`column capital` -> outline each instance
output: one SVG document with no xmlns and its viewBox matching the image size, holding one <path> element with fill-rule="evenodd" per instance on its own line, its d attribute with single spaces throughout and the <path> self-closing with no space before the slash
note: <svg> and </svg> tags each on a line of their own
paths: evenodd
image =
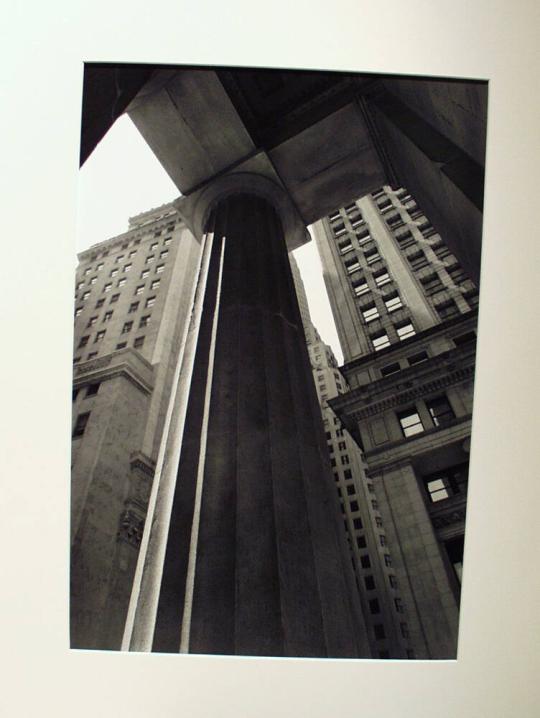
<svg viewBox="0 0 540 718">
<path fill-rule="evenodd" d="M 213 208 L 222 200 L 231 195 L 242 193 L 254 195 L 268 201 L 276 210 L 281 220 L 286 241 L 288 252 L 296 249 L 310 240 L 309 233 L 288 193 L 273 180 L 262 174 L 248 171 L 240 171 L 230 173 L 216 179 L 200 190 L 186 197 L 181 197 L 174 202 L 175 207 L 195 236 L 200 239 L 204 233 L 207 221 Z"/>
</svg>

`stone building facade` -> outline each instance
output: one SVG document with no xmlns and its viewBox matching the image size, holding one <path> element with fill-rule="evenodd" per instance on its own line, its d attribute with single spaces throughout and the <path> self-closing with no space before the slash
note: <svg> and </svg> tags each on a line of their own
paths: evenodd
<svg viewBox="0 0 540 718">
<path fill-rule="evenodd" d="M 400 594 L 393 610 L 407 618 L 405 631 L 409 642 L 408 657 L 427 658 L 452 658 L 456 656 L 472 412 L 478 291 L 408 191 L 387 186 L 341 209 L 315 225 L 315 236 L 323 263 L 325 278 L 345 360 L 342 371 L 350 390 L 329 401 L 331 407 L 362 449 L 367 480 L 373 488 L 376 525 L 383 528 L 392 569 Z"/>
<path fill-rule="evenodd" d="M 199 245 L 180 219 L 172 205 L 165 205 L 130 219 L 128 231 L 80 253 L 76 279 L 74 345 L 72 464 L 71 641 L 75 648 L 118 648 L 121 640 L 153 476 L 169 401 L 170 389 L 178 352 L 191 305 L 190 297 L 199 258 Z"/>
</svg>

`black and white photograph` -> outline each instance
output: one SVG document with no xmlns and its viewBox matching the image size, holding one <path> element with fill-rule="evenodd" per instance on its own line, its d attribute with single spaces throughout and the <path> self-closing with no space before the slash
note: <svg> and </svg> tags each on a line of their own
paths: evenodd
<svg viewBox="0 0 540 718">
<path fill-rule="evenodd" d="M 2 261 L 2 633 L 4 643 L 0 715 L 93 718 L 270 718 L 374 716 L 381 718 L 536 718 L 540 701 L 538 631 L 538 358 L 536 198 L 539 155 L 539 6 L 532 0 L 368 2 L 248 3 L 244 0 L 51 2 L 6 5 L 3 12 L 2 151 L 3 246 Z"/>
<path fill-rule="evenodd" d="M 457 656 L 460 598 L 463 569 L 479 292 L 488 89 L 486 81 L 268 69 L 85 65 L 80 161 L 90 164 L 115 120 L 124 122 L 121 133 L 135 132 L 172 186 L 173 199 L 118 220 L 123 230 L 96 243 L 95 230 L 83 233 L 95 241 L 78 254 L 75 301 L 71 516 L 71 648 L 256 656 L 398 659 L 451 659 Z M 115 198 L 104 179 L 94 184 L 96 208 Z M 137 174 L 136 154 L 118 160 Z M 150 184 L 155 198 L 155 182 L 152 175 L 137 181 Z"/>
</svg>

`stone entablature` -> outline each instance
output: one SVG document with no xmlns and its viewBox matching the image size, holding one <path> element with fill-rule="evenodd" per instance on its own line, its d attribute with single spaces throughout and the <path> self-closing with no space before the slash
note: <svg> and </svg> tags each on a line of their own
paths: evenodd
<svg viewBox="0 0 540 718">
<path fill-rule="evenodd" d="M 402 376 L 399 377 L 400 381 L 396 381 L 396 377 L 392 374 L 393 382 L 386 379 L 369 386 L 354 390 L 345 395 L 330 402 L 333 409 L 341 415 L 341 411 L 347 406 L 362 404 L 363 408 L 348 410 L 346 417 L 358 421 L 383 413 L 388 410 L 446 388 L 463 382 L 474 377 L 474 363 L 448 372 L 449 365 L 442 364 L 437 360 L 441 359 L 437 356 L 429 372 L 433 377 L 430 381 L 424 372 L 421 376 L 414 375 L 418 373 L 411 371 L 408 378 L 404 381 Z M 386 398 L 373 402 L 373 393 L 387 394 Z M 385 390 L 376 391 L 380 383 Z M 443 376 L 435 376 L 441 372 Z M 371 389 L 376 389 L 372 393 Z"/>
<path fill-rule="evenodd" d="M 122 375 L 134 384 L 143 393 L 148 394 L 152 392 L 154 384 L 154 371 L 152 365 L 135 350 L 131 348 L 125 348 L 105 356 L 75 365 L 73 385 L 76 388 L 95 382 L 108 380 L 116 376 Z"/>
<path fill-rule="evenodd" d="M 451 424 L 444 428 L 433 428 L 416 435 L 396 441 L 386 443 L 377 448 L 366 452 L 364 456 L 368 464 L 367 476 L 373 476 L 379 471 L 383 469 L 395 468 L 400 465 L 410 463 L 412 457 L 420 455 L 439 447 L 444 447 L 454 443 L 463 442 L 470 436 L 472 419 L 471 414 L 464 417 L 456 418 Z"/>
</svg>

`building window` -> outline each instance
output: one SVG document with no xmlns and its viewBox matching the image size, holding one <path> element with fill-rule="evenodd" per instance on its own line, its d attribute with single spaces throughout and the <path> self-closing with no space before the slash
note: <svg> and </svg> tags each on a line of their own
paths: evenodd
<svg viewBox="0 0 540 718">
<path fill-rule="evenodd" d="M 172 238 L 170 237 L 166 237 L 163 243 L 166 246 L 170 245 Z"/>
<path fill-rule="evenodd" d="M 458 336 L 453 337 L 453 341 L 456 347 L 462 346 L 467 344 L 476 342 L 476 333 L 473 331 L 471 331 Z"/>
<path fill-rule="evenodd" d="M 160 283 L 160 279 L 155 279 L 151 284 L 150 289 L 153 290 L 157 289 L 159 287 Z"/>
<path fill-rule="evenodd" d="M 440 396 L 426 401 L 426 406 L 428 409 L 434 424 L 437 427 L 443 427 L 451 424 L 455 418 L 455 414 L 445 394 Z"/>
<path fill-rule="evenodd" d="M 72 436 L 75 438 L 83 435 L 85 431 L 90 416 L 90 412 L 85 412 L 78 416 L 74 427 Z"/>
<path fill-rule="evenodd" d="M 132 264 L 126 264 L 123 269 L 123 272 L 126 273 L 130 271 L 132 267 Z"/>
<path fill-rule="evenodd" d="M 128 313 L 132 313 L 136 312 L 139 306 L 139 302 L 137 301 L 132 303 L 131 303 L 128 310 Z"/>
<path fill-rule="evenodd" d="M 348 239 L 338 245 L 340 250 L 340 254 L 345 254 L 353 250 L 353 246 L 350 241 Z"/>
<path fill-rule="evenodd" d="M 77 307 L 75 311 L 75 317 L 77 317 L 82 313 L 83 309 L 82 307 Z"/>
<path fill-rule="evenodd" d="M 85 269 L 84 274 L 84 275 L 88 275 L 92 270 L 91 271 L 91 267 L 89 267 Z"/>
<path fill-rule="evenodd" d="M 429 263 L 425 255 L 422 251 L 416 253 L 407 257 L 410 265 L 413 270 L 417 271 L 429 265 Z"/>
<path fill-rule="evenodd" d="M 110 273 L 110 277 L 114 277 L 118 274 L 119 270 L 118 268 L 113 268 Z"/>
<path fill-rule="evenodd" d="M 145 327 L 149 324 L 150 319 L 150 315 L 146 315 L 140 318 L 139 326 L 140 328 Z"/>
<path fill-rule="evenodd" d="M 97 278 L 96 276 L 91 278 L 89 283 L 92 285 L 96 284 Z"/>
<path fill-rule="evenodd" d="M 378 516 L 376 516 L 375 519 L 375 523 L 378 528 L 382 528 L 383 525 L 382 518 Z"/>
<path fill-rule="evenodd" d="M 353 485 L 349 485 L 346 487 L 347 493 L 347 495 L 351 496 L 355 495 L 355 488 Z"/>
<path fill-rule="evenodd" d="M 111 290 L 112 286 L 112 284 L 110 283 L 108 283 L 104 285 L 103 291 L 105 292 L 109 292 Z"/>
<path fill-rule="evenodd" d="M 385 377 L 398 372 L 401 370 L 401 365 L 397 362 L 389 364 L 383 367 L 381 367 L 380 372 L 383 377 Z"/>
<path fill-rule="evenodd" d="M 149 255 L 146 259 L 146 263 L 149 264 L 155 261 L 155 256 L 153 255 Z"/>
<path fill-rule="evenodd" d="M 451 467 L 431 475 L 424 477 L 424 484 L 431 502 L 434 503 L 458 494 L 467 494 L 468 468 L 466 463 Z"/>
<path fill-rule="evenodd" d="M 356 536 L 356 541 L 358 548 L 362 549 L 367 547 L 367 545 L 365 536 Z"/>
<path fill-rule="evenodd" d="M 394 602 L 395 608 L 398 613 L 403 613 L 404 609 L 403 604 L 401 598 L 397 597 L 394 600 Z"/>
<path fill-rule="evenodd" d="M 383 640 L 385 637 L 385 633 L 383 624 L 375 624 L 373 628 L 374 630 L 375 638 L 378 640 Z"/>
<path fill-rule="evenodd" d="M 148 269 L 146 269 L 142 271 L 140 276 L 142 280 L 148 277 L 150 273 L 150 270 Z"/>
<path fill-rule="evenodd" d="M 424 427 L 420 417 L 415 408 L 412 408 L 397 414 L 398 419 L 404 436 L 409 437 L 424 431 Z"/>
<path fill-rule="evenodd" d="M 379 507 L 378 504 L 377 500 L 373 500 L 372 499 L 371 504 L 373 510 L 378 510 Z"/>
<path fill-rule="evenodd" d="M 121 342 L 116 345 L 116 350 L 120 350 L 126 347 L 127 346 L 127 342 Z"/>
<path fill-rule="evenodd" d="M 126 333 L 130 332 L 133 326 L 133 321 L 127 321 L 129 322 L 125 322 L 122 329 L 122 333 Z"/>
<path fill-rule="evenodd" d="M 378 310 L 375 305 L 376 304 L 372 304 L 362 310 L 362 315 L 365 322 L 368 323 L 380 317 Z"/>
<path fill-rule="evenodd" d="M 137 250 L 133 250 L 129 252 L 128 258 L 132 258 L 135 254 L 136 256 Z"/>
<path fill-rule="evenodd" d="M 425 294 L 428 296 L 430 296 L 437 293 L 445 288 L 438 274 L 434 273 L 426 277 L 421 280 Z"/>
<path fill-rule="evenodd" d="M 97 343 L 103 340 L 104 336 L 105 336 L 106 330 L 101 330 L 97 332 L 94 341 L 94 343 Z"/>
<path fill-rule="evenodd" d="M 403 307 L 401 300 L 398 294 L 396 294 L 388 298 L 385 298 L 384 300 L 388 313 L 391 313 Z"/>
<path fill-rule="evenodd" d="M 159 243 L 157 242 L 155 242 L 150 245 L 150 251 L 155 251 L 157 248 Z"/>
<path fill-rule="evenodd" d="M 412 366 L 427 360 L 429 358 L 426 351 L 422 351 L 408 357 L 407 356 L 408 365 Z"/>
<path fill-rule="evenodd" d="M 411 322 L 407 323 L 397 327 L 396 328 L 397 333 L 400 341 L 402 341 L 416 334 L 415 330 Z"/>
<path fill-rule="evenodd" d="M 339 442 L 338 443 L 338 449 L 342 451 L 346 450 L 346 443 L 343 441 Z"/>
<path fill-rule="evenodd" d="M 103 298 L 99 298 L 96 303 L 95 308 L 99 308 L 102 307 L 105 301 L 105 299 Z"/>
<path fill-rule="evenodd" d="M 350 274 L 360 269 L 360 265 L 357 259 L 353 258 L 354 259 L 347 260 L 345 263 L 345 267 L 348 273 Z"/>
<path fill-rule="evenodd" d="M 81 338 L 78 345 L 79 348 L 83 347 L 87 345 L 89 340 L 89 335 L 88 335 L 81 337 Z"/>
<path fill-rule="evenodd" d="M 92 318 L 91 316 L 88 322 L 87 326 L 90 327 L 96 323 L 98 317 L 97 316 L 93 316 Z"/>
<path fill-rule="evenodd" d="M 120 255 L 118 255 L 115 260 L 116 263 L 119 263 L 124 259 L 124 255 L 122 254 Z"/>
<path fill-rule="evenodd" d="M 160 274 L 163 273 L 165 267 L 166 266 L 162 264 L 156 266 L 156 274 Z"/>
<path fill-rule="evenodd" d="M 370 575 L 364 577 L 364 581 L 366 590 L 374 590 L 375 588 L 375 584 L 374 577 Z"/>
<path fill-rule="evenodd" d="M 402 250 L 408 248 L 416 243 L 411 231 L 408 230 L 400 234 L 395 237 L 399 245 Z"/>
<path fill-rule="evenodd" d="M 386 544 L 386 537 L 383 535 L 379 535 L 379 542 L 381 546 L 385 546 Z"/>
<path fill-rule="evenodd" d="M 90 291 L 87 291 L 83 293 L 81 298 L 84 302 L 90 295 Z"/>
<path fill-rule="evenodd" d="M 81 361 L 81 356 L 76 356 L 78 357 L 74 357 L 73 362 L 73 364 L 77 364 L 78 363 Z"/>
<path fill-rule="evenodd" d="M 137 337 L 134 342 L 134 346 L 135 348 L 139 348 L 143 346 L 145 338 L 144 336 L 140 336 L 142 337 Z"/>
<path fill-rule="evenodd" d="M 443 304 L 437 306 L 436 309 L 441 320 L 449 319 L 460 315 L 460 311 L 456 304 L 453 300 L 449 300 Z"/>
<path fill-rule="evenodd" d="M 353 282 L 352 286 L 356 296 L 360 296 L 370 291 L 370 289 L 365 279 L 363 278 L 354 282 Z"/>
<path fill-rule="evenodd" d="M 376 275 L 374 277 L 376 284 L 379 287 L 383 286 L 391 282 L 391 279 L 388 273 L 389 272 L 384 271 L 383 272 Z"/>
<path fill-rule="evenodd" d="M 120 287 L 124 286 L 127 280 L 125 279 L 127 278 L 122 278 L 118 280 L 117 286 Z"/>
<path fill-rule="evenodd" d="M 409 633 L 407 624 L 402 622 L 401 624 L 400 622 L 400 628 L 402 637 L 407 638 L 409 638 Z"/>
<path fill-rule="evenodd" d="M 87 397 L 94 396 L 98 393 L 100 385 L 100 382 L 96 382 L 91 384 L 87 387 L 86 395 L 85 396 Z"/>
<path fill-rule="evenodd" d="M 391 567 L 392 565 L 392 563 L 391 558 L 389 554 L 384 554 L 384 560 L 385 564 L 387 567 Z"/>
<path fill-rule="evenodd" d="M 341 461 L 342 465 L 346 465 L 349 464 L 349 458 L 347 454 L 345 454 L 341 456 Z"/>
<path fill-rule="evenodd" d="M 79 291 L 84 285 L 84 281 L 80 281 L 76 286 L 76 291 Z"/>
<path fill-rule="evenodd" d="M 163 250 L 160 254 L 160 258 L 165 259 L 168 255 L 168 250 Z"/>
<path fill-rule="evenodd" d="M 344 473 L 344 479 L 347 480 L 352 479 L 352 473 L 350 469 L 345 469 L 343 473 Z"/>
<path fill-rule="evenodd" d="M 371 567 L 370 559 L 369 555 L 365 554 L 366 555 L 362 555 L 360 561 L 362 568 L 366 569 Z"/>
<path fill-rule="evenodd" d="M 353 519 L 353 526 L 355 530 L 361 530 L 363 529 L 363 525 L 361 519 L 358 517 Z"/>
<path fill-rule="evenodd" d="M 396 576 L 394 574 L 390 574 L 388 577 L 390 585 L 392 588 L 396 589 L 398 585 L 397 582 Z"/>
<path fill-rule="evenodd" d="M 110 303 L 115 303 L 118 301 L 120 294 L 116 293 L 117 294 L 112 295 L 110 299 Z"/>
<path fill-rule="evenodd" d="M 357 501 L 355 500 L 351 500 L 349 504 L 349 507 L 351 512 L 355 512 L 359 510 L 359 506 Z"/>
<path fill-rule="evenodd" d="M 447 270 L 449 275 L 451 278 L 454 285 L 460 285 L 464 283 L 468 278 L 462 268 L 459 265 L 451 269 Z"/>
<path fill-rule="evenodd" d="M 388 335 L 384 332 L 381 334 L 379 334 L 371 338 L 372 343 L 375 351 L 379 351 L 389 346 L 390 346 L 390 341 Z"/>
<path fill-rule="evenodd" d="M 376 598 L 369 600 L 369 610 L 371 614 L 379 614 L 380 612 L 380 607 L 379 602 L 377 598 Z"/>
<path fill-rule="evenodd" d="M 369 265 L 373 264 L 381 259 L 381 257 L 377 249 L 375 249 L 365 254 L 365 258 L 368 265 Z"/>
<path fill-rule="evenodd" d="M 87 357 L 87 361 L 92 359 L 98 355 L 98 352 L 96 351 L 92 351 L 94 352 L 90 352 Z"/>
<path fill-rule="evenodd" d="M 145 307 L 148 308 L 150 308 L 154 306 L 156 298 L 154 295 L 153 297 L 149 297 L 146 301 Z"/>
<path fill-rule="evenodd" d="M 113 311 L 111 310 L 105 312 L 102 322 L 109 322 L 111 319 L 113 315 Z"/>
<path fill-rule="evenodd" d="M 145 286 L 143 285 L 138 285 L 135 291 L 135 295 L 140 295 L 144 292 Z"/>
</svg>

